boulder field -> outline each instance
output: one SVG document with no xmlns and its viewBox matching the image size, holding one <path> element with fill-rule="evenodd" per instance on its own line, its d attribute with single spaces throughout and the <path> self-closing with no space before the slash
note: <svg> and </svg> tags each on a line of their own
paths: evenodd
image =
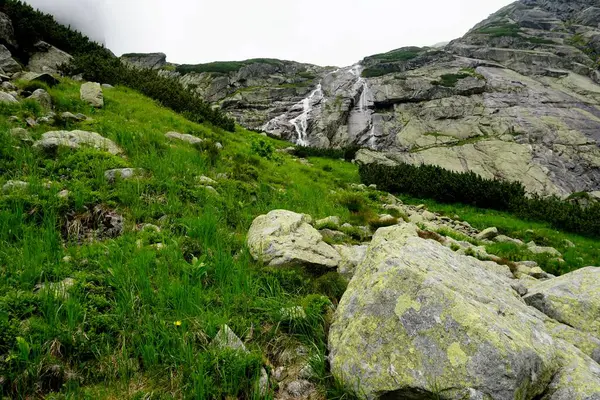
<svg viewBox="0 0 600 400">
<path fill-rule="evenodd" d="M 528 263 L 512 267 L 492 257 L 470 256 L 455 242 L 421 229 L 412 221 L 426 221 L 431 229 L 444 223 L 458 231 L 459 224 L 424 210 L 417 210 L 395 204 L 411 214 L 409 220 L 378 229 L 362 245 L 328 245 L 324 239 L 334 222 L 340 224 L 336 217 L 314 222 L 310 216 L 278 209 L 256 218 L 248 233 L 248 247 L 253 257 L 271 267 L 304 266 L 308 268 L 336 269 L 351 280 L 336 310 L 329 334 L 329 360 L 333 376 L 364 399 L 468 399 L 579 400 L 600 399 L 600 328 L 597 323 L 600 318 L 600 268 L 590 267 L 557 277 L 525 267 Z M 499 235 L 495 227 L 480 232 L 463 226 L 463 233 L 486 240 L 518 240 Z"/>
</svg>

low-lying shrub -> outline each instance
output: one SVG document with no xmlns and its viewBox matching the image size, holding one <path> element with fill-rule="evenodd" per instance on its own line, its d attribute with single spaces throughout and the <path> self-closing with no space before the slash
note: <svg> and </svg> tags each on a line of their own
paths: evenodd
<svg viewBox="0 0 600 400">
<path fill-rule="evenodd" d="M 295 156 L 303 158 L 310 157 L 318 157 L 334 159 L 343 159 L 347 161 L 350 161 L 354 159 L 356 154 L 360 148 L 359 146 L 351 146 L 343 148 L 338 149 L 332 148 L 323 148 L 311 147 L 299 146 L 295 148 L 294 153 Z"/>
<path fill-rule="evenodd" d="M 522 183 L 504 181 L 497 179 L 486 179 L 472 172 L 460 173 L 449 171 L 437 166 L 424 165 L 418 166 L 403 164 L 393 167 L 375 164 L 361 166 L 359 170 L 362 182 L 366 184 L 376 184 L 379 189 L 393 193 L 401 193 L 421 198 L 429 198 L 446 203 L 461 203 L 483 208 L 512 212 L 524 219 L 548 222 L 558 229 L 589 236 L 600 236 L 600 204 L 594 204 L 584 208 L 576 204 L 564 201 L 557 197 L 543 197 L 537 194 L 527 195 Z"/>
</svg>

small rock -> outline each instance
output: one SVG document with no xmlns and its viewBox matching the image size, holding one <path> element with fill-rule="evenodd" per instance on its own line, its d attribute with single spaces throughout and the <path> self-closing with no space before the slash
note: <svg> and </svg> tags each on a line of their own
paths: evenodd
<svg viewBox="0 0 600 400">
<path fill-rule="evenodd" d="M 201 185 L 216 185 L 219 183 L 214 180 L 206 176 L 202 175 L 203 176 L 196 177 L 196 181 Z"/>
<path fill-rule="evenodd" d="M 111 183 L 113 183 L 116 181 L 117 177 L 123 180 L 128 180 L 141 175 L 145 172 L 143 169 L 133 168 L 124 168 L 122 169 L 115 169 L 109 170 L 104 173 L 105 178 Z"/>
<path fill-rule="evenodd" d="M 385 203 L 393 205 L 398 205 L 403 204 L 401 200 L 398 199 L 398 198 L 391 194 L 387 194 L 387 195 L 384 200 Z"/>
<path fill-rule="evenodd" d="M 376 184 L 372 184 L 367 187 L 374 190 L 377 190 L 377 186 Z"/>
<path fill-rule="evenodd" d="M 294 154 L 295 152 L 295 147 L 286 147 L 288 148 L 281 149 L 277 149 L 276 151 L 277 153 L 281 153 Z"/>
<path fill-rule="evenodd" d="M 18 89 L 13 83 L 6 81 L 1 83 L 3 84 L 1 85 L 2 89 L 6 90 L 7 91 L 15 91 Z"/>
<path fill-rule="evenodd" d="M 549 274 L 544 271 L 539 267 L 530 268 L 529 275 L 537 279 L 544 280 L 550 279 L 554 277 L 554 276 Z"/>
<path fill-rule="evenodd" d="M 518 245 L 522 245 L 524 244 L 521 240 L 512 238 L 504 235 L 499 235 L 495 237 L 492 240 L 498 243 L 512 243 Z"/>
<path fill-rule="evenodd" d="M 348 223 L 344 223 L 341 227 L 343 229 L 352 229 L 353 227 L 352 225 Z"/>
<path fill-rule="evenodd" d="M 52 98 L 48 92 L 47 92 L 43 89 L 37 89 L 27 98 L 33 100 L 40 104 L 44 109 L 52 109 Z"/>
<path fill-rule="evenodd" d="M 81 100 L 92 106 L 96 108 L 102 108 L 104 105 L 104 99 L 101 84 L 93 82 L 88 82 L 81 85 L 80 94 Z"/>
<path fill-rule="evenodd" d="M 164 249 L 165 247 L 166 246 L 162 243 L 156 243 L 151 246 L 158 251 L 160 251 Z"/>
<path fill-rule="evenodd" d="M 288 383 L 285 389 L 286 394 L 295 398 L 307 398 L 310 396 L 311 392 L 315 391 L 314 385 L 310 382 L 306 380 L 298 380 Z"/>
<path fill-rule="evenodd" d="M 315 228 L 320 229 L 324 227 L 336 228 L 340 226 L 341 222 L 340 218 L 336 216 L 329 216 L 329 217 L 315 221 Z"/>
<path fill-rule="evenodd" d="M 34 119 L 30 117 L 25 119 L 26 123 L 29 127 L 34 127 L 38 125 L 35 119 Z"/>
<path fill-rule="evenodd" d="M 283 381 L 286 377 L 287 376 L 285 367 L 281 366 L 279 367 L 278 367 L 274 370 L 273 375 L 274 379 L 279 382 Z"/>
<path fill-rule="evenodd" d="M 169 132 L 165 134 L 165 137 L 169 139 L 173 139 L 183 141 L 192 144 L 198 144 L 203 142 L 203 140 L 195 136 L 188 134 L 183 134 L 176 132 Z"/>
<path fill-rule="evenodd" d="M 227 349 L 238 350 L 244 352 L 248 352 L 244 344 L 241 340 L 227 325 L 223 325 L 211 343 L 211 346 L 221 349 Z"/>
<path fill-rule="evenodd" d="M 435 214 L 427 210 L 422 213 L 422 217 L 426 220 L 431 221 L 438 219 L 437 218 Z"/>
<path fill-rule="evenodd" d="M 25 190 L 29 187 L 29 183 L 22 181 L 14 180 L 10 180 L 4 184 L 2 188 L 3 192 L 7 193 L 9 192 Z"/>
<path fill-rule="evenodd" d="M 565 246 L 571 248 L 573 248 L 577 246 L 571 241 L 567 239 L 565 239 L 564 242 Z"/>
<path fill-rule="evenodd" d="M 16 98 L 12 95 L 8 93 L 4 92 L 0 92 L 0 103 L 10 103 L 17 104 L 18 102 Z"/>
<path fill-rule="evenodd" d="M 70 112 L 64 112 L 60 114 L 60 116 L 63 120 L 71 122 L 77 122 L 81 121 L 81 119 L 77 117 L 77 116 Z"/>
<path fill-rule="evenodd" d="M 104 83 L 103 85 L 102 83 L 102 88 L 111 89 L 112 89 L 115 87 L 109 84 Z"/>
<path fill-rule="evenodd" d="M 141 228 L 141 231 L 148 231 L 161 232 L 161 231 L 160 227 L 156 226 L 157 225 L 146 223 L 148 224 L 144 224 Z"/>
<path fill-rule="evenodd" d="M 562 257 L 562 255 L 559 251 L 552 247 L 548 247 L 538 246 L 532 241 L 527 244 L 528 250 L 533 253 L 536 254 L 548 254 L 554 257 Z"/>
<path fill-rule="evenodd" d="M 66 263 L 68 263 L 72 261 L 72 257 L 70 256 L 67 256 L 63 257 L 62 261 Z"/>
<path fill-rule="evenodd" d="M 60 198 L 67 198 L 69 196 L 70 192 L 67 190 L 63 190 L 61 191 L 56 195 Z"/>
<path fill-rule="evenodd" d="M 218 192 L 214 187 L 210 186 L 204 186 L 205 189 L 214 194 L 217 194 L 218 196 Z"/>
<path fill-rule="evenodd" d="M 499 233 L 497 228 L 495 227 L 490 227 L 479 233 L 476 237 L 477 240 L 486 240 L 486 239 L 490 240 L 496 237 Z"/>
<path fill-rule="evenodd" d="M 219 150 L 222 150 L 224 146 L 219 142 L 216 142 L 214 146 Z"/>
<path fill-rule="evenodd" d="M 319 230 L 324 240 L 325 239 L 327 239 L 335 241 L 343 241 L 349 238 L 348 237 L 345 233 L 336 230 L 326 229 Z"/>
</svg>

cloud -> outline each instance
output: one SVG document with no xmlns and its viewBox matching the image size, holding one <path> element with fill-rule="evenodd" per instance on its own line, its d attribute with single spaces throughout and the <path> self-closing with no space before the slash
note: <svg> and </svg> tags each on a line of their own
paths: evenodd
<svg viewBox="0 0 600 400">
<path fill-rule="evenodd" d="M 106 4 L 104 0 L 25 0 L 29 5 L 42 11 L 53 15 L 57 21 L 81 32 L 97 42 L 106 43 L 106 35 L 105 6 Z"/>
</svg>

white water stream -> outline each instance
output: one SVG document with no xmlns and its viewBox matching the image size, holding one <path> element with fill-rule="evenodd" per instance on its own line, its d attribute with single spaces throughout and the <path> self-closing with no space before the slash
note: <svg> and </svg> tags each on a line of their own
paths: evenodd
<svg viewBox="0 0 600 400">
<path fill-rule="evenodd" d="M 304 146 L 309 146 L 308 135 L 309 117 L 315 103 L 317 103 L 324 98 L 321 82 L 319 83 L 316 89 L 306 98 L 302 100 L 303 112 L 299 115 L 289 121 L 295 128 L 297 135 L 296 145 Z"/>
</svg>

